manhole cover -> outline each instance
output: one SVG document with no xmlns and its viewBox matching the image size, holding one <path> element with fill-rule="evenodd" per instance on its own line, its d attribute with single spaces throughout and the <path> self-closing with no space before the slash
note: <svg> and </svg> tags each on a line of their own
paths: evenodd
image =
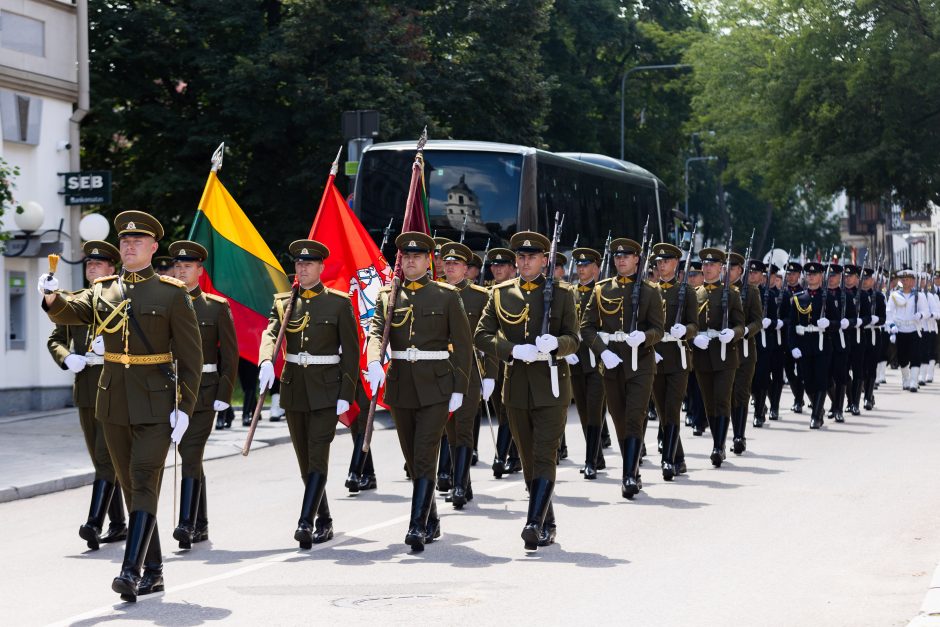
<svg viewBox="0 0 940 627">
<path fill-rule="evenodd" d="M 333 604 L 339 607 L 370 609 L 379 609 L 391 607 L 412 606 L 424 606 L 443 605 L 447 603 L 444 599 L 439 598 L 432 595 L 386 595 L 384 596 L 373 596 L 353 598 L 342 598 L 334 601 Z"/>
</svg>

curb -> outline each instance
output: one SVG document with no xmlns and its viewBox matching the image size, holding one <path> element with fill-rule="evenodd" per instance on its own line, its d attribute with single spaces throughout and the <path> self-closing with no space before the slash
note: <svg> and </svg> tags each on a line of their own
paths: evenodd
<svg viewBox="0 0 940 627">
<path fill-rule="evenodd" d="M 940 626 L 940 565 L 939 563 L 933 574 L 930 585 L 922 603 L 919 614 L 909 622 L 908 627 L 936 627 Z"/>
</svg>

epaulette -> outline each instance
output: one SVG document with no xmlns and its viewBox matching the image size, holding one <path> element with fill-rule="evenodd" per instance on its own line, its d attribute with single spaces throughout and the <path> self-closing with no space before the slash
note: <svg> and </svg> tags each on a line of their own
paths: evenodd
<svg viewBox="0 0 940 627">
<path fill-rule="evenodd" d="M 180 288 L 185 289 L 187 285 L 182 281 L 173 277 L 168 276 L 164 275 L 160 275 L 159 279 L 162 282 L 170 284 Z"/>
<path fill-rule="evenodd" d="M 731 288 L 732 290 L 736 292 L 740 292 L 740 288 L 739 288 L 736 286 L 732 285 Z"/>
<path fill-rule="evenodd" d="M 615 279 L 613 277 L 609 277 L 609 278 L 599 280 L 595 282 L 595 287 L 601 286 L 604 285 L 611 283 Z"/>
<path fill-rule="evenodd" d="M 474 283 L 470 283 L 469 286 L 472 290 L 487 294 L 489 293 L 489 290 L 481 286 Z"/>
<path fill-rule="evenodd" d="M 444 288 L 453 291 L 457 291 L 457 288 L 450 284 L 445 282 L 435 282 L 436 285 L 442 288 Z"/>
<path fill-rule="evenodd" d="M 101 283 L 105 281 L 118 279 L 118 275 L 110 275 L 106 276 L 100 277 L 94 280 L 93 283 Z"/>
<path fill-rule="evenodd" d="M 274 298 L 277 299 L 281 299 L 281 298 L 285 299 L 290 297 L 292 292 L 290 291 L 285 291 L 287 292 L 282 292 L 274 294 Z"/>
<path fill-rule="evenodd" d="M 500 288 L 512 285 L 516 280 L 516 278 L 512 278 L 492 286 L 494 288 Z"/>
<path fill-rule="evenodd" d="M 224 304 L 228 304 L 228 300 L 225 298 L 216 294 L 214 294 L 203 292 L 206 297 L 211 300 Z"/>
<path fill-rule="evenodd" d="M 332 288 L 326 287 L 326 291 L 337 296 L 339 296 L 348 299 L 350 298 L 348 293 Z"/>
</svg>

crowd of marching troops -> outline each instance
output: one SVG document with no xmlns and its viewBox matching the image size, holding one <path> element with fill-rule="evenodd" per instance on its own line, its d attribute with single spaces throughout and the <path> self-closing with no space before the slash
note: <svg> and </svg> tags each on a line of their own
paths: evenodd
<svg viewBox="0 0 940 627">
<path fill-rule="evenodd" d="M 662 478 L 668 482 L 687 473 L 681 415 L 693 436 L 712 435 L 710 463 L 720 469 L 730 447 L 735 456 L 747 452 L 747 427 L 763 428 L 780 419 L 782 390 L 787 382 L 794 396 L 793 413 L 807 415 L 810 430 L 872 408 L 888 362 L 900 368 L 903 389 L 913 392 L 932 381 L 939 348 L 940 274 L 932 278 L 905 269 L 893 274 L 849 263 L 788 261 L 783 268 L 718 248 L 684 251 L 673 244 L 613 237 L 603 251 L 576 247 L 567 259 L 546 235 L 526 231 L 513 234 L 507 248 L 488 249 L 483 260 L 462 243 L 404 231 L 394 240 L 400 255 L 400 278 L 380 291 L 366 344 L 367 369 L 360 371 L 357 323 L 348 293 L 324 287 L 319 278 L 331 252 L 319 241 L 298 239 L 289 246 L 296 278 L 293 290 L 274 295 L 269 321 L 260 343 L 258 379 L 262 394 L 277 383 L 304 487 L 295 539 L 303 549 L 334 537 L 326 493 L 330 449 L 338 417 L 347 416 L 354 445 L 345 487 L 352 493 L 377 488 L 371 450 L 364 443 L 370 398 L 381 391 L 394 423 L 413 490 L 405 542 L 416 553 L 441 536 L 436 491 L 458 511 L 474 498 L 469 468 L 477 463 L 481 425 L 488 424 L 496 450 L 491 467 L 495 479 L 521 471 L 528 494 L 528 510 L 521 535 L 527 551 L 554 543 L 557 524 L 552 504 L 557 464 L 568 455 L 565 431 L 569 407 L 574 402 L 585 440 L 584 480 L 593 480 L 608 467 L 603 450 L 615 442 L 622 459 L 621 495 L 632 500 L 643 490 L 640 467 L 646 453 L 648 422 L 658 422 L 657 447 Z M 238 367 L 238 349 L 231 309 L 224 298 L 202 292 L 198 284 L 208 252 L 195 241 L 174 241 L 161 275 L 154 257 L 164 230 L 155 217 L 129 210 L 115 218 L 120 247 L 99 240 L 84 243 L 86 288 L 66 294 L 51 272 L 39 279 L 44 309 L 56 326 L 47 343 L 56 364 L 75 373 L 74 399 L 95 471 L 89 515 L 78 533 L 91 550 L 106 542 L 126 541 L 122 569 L 111 585 L 127 601 L 164 589 L 162 553 L 155 515 L 165 462 L 171 444 L 182 459 L 178 524 L 172 534 L 183 550 L 208 539 L 207 489 L 202 457 L 217 413 L 229 411 Z M 283 335 L 283 371 L 276 373 L 278 337 Z M 483 287 L 483 270 L 487 267 L 493 280 Z"/>
</svg>

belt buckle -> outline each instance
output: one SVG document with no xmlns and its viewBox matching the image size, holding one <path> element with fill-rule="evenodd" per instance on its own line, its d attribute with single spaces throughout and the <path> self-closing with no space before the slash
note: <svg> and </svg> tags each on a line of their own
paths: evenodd
<svg viewBox="0 0 940 627">
<path fill-rule="evenodd" d="M 305 368 L 310 364 L 309 358 L 312 357 L 310 354 L 305 351 L 298 353 L 298 357 L 299 365 Z"/>
<path fill-rule="evenodd" d="M 419 350 L 415 347 L 410 347 L 405 350 L 406 356 L 406 361 L 413 363 L 418 361 L 418 356 Z"/>
</svg>

